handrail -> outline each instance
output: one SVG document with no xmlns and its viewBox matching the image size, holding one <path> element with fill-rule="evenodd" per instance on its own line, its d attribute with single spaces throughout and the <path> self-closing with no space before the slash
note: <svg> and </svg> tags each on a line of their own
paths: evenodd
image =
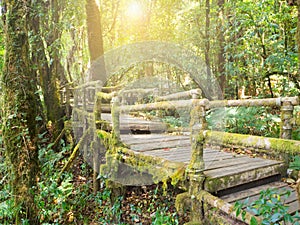
<svg viewBox="0 0 300 225">
<path fill-rule="evenodd" d="M 294 97 L 271 98 L 263 99 L 258 99 L 236 100 L 224 100 L 210 101 L 206 99 L 192 99 L 186 100 L 166 101 L 150 103 L 145 104 L 127 105 L 122 105 L 118 104 L 118 113 L 126 113 L 140 111 L 165 110 L 175 110 L 180 108 L 184 108 L 203 107 L 207 110 L 209 109 L 227 107 L 238 107 L 242 106 L 247 107 L 257 107 L 262 106 L 277 107 L 281 107 L 281 121 L 282 119 L 280 137 L 284 139 L 291 139 L 293 120 L 293 114 L 294 106 L 299 105 L 299 97 Z M 119 99 L 114 101 L 120 103 Z"/>
<path fill-rule="evenodd" d="M 258 99 L 236 100 L 222 100 L 210 101 L 206 99 L 192 99 L 186 100 L 166 101 L 150 103 L 145 104 L 127 105 L 120 105 L 120 111 L 123 112 L 149 111 L 156 110 L 161 110 L 168 109 L 166 110 L 174 109 L 191 107 L 193 105 L 201 106 L 205 106 L 206 110 L 214 108 L 231 107 L 238 107 L 242 106 L 247 107 L 258 107 L 263 106 L 276 107 L 281 107 L 283 102 L 290 102 L 294 106 L 299 105 L 299 97 L 283 97 L 285 98 L 280 98 Z"/>
<path fill-rule="evenodd" d="M 210 103 L 207 99 L 191 99 L 189 100 L 167 101 L 151 103 L 144 104 L 130 105 L 124 105 L 120 106 L 120 111 L 124 113 L 140 111 L 144 111 L 161 110 L 168 110 L 182 108 L 188 108 L 193 106 L 194 105 L 202 106 L 204 107 Z"/>
<path fill-rule="evenodd" d="M 295 96 L 297 97 L 284 97 L 276 98 L 258 99 L 254 99 L 234 100 L 222 100 L 210 101 L 209 104 L 208 108 L 212 108 L 229 107 L 237 107 L 241 106 L 250 107 L 269 106 L 271 107 L 275 106 L 279 107 L 281 106 L 283 102 L 290 102 L 294 106 L 299 105 L 299 97 Z"/>
<path fill-rule="evenodd" d="M 202 92 L 200 89 L 192 89 L 192 90 L 180 92 L 167 95 L 163 96 L 158 96 L 154 99 L 157 101 L 167 101 L 178 100 L 184 98 L 191 98 L 196 99 L 198 95 L 199 96 L 200 96 Z"/>
</svg>

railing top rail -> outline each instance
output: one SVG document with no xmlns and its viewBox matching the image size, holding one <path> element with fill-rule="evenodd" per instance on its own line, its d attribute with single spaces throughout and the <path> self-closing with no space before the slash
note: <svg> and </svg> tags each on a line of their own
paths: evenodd
<svg viewBox="0 0 300 225">
<path fill-rule="evenodd" d="M 193 99 L 187 100 L 165 101 L 145 104 L 129 105 L 124 105 L 120 106 L 120 111 L 123 112 L 145 111 L 160 110 L 173 109 L 184 108 L 188 108 L 196 105 L 205 107 L 207 109 L 215 108 L 230 107 L 240 107 L 238 106 L 253 107 L 267 106 L 276 107 L 280 107 L 284 101 L 289 101 L 293 105 L 299 105 L 299 97 L 285 97 L 283 98 L 279 98 L 259 99 L 237 100 L 224 100 L 210 101 L 206 99 Z"/>
<path fill-rule="evenodd" d="M 183 98 L 192 97 L 195 95 L 197 96 L 201 96 L 202 91 L 199 89 L 191 89 L 193 90 L 184 91 L 171 94 L 163 96 L 157 96 L 155 100 L 158 101 L 163 101 L 178 100 Z"/>
<path fill-rule="evenodd" d="M 75 89 L 79 90 L 77 89 L 83 89 L 87 88 L 94 89 L 98 86 L 102 86 L 103 82 L 98 80 L 99 81 L 91 81 L 81 85 L 79 85 L 73 88 L 73 89 L 77 90 Z"/>
<path fill-rule="evenodd" d="M 168 101 L 158 102 L 145 104 L 129 105 L 124 105 L 120 106 L 120 111 L 122 112 L 126 112 L 145 111 L 160 110 L 164 110 L 169 109 L 167 110 L 182 108 L 188 108 L 192 106 L 193 105 L 198 105 L 205 106 L 209 104 L 209 101 L 206 99 L 189 99 L 191 100 L 186 100 Z"/>
<path fill-rule="evenodd" d="M 209 107 L 207 108 L 211 108 L 230 107 L 237 107 L 241 106 L 250 107 L 258 107 L 263 106 L 280 107 L 284 101 L 289 101 L 293 106 L 299 105 L 299 98 L 297 97 L 281 97 L 277 98 L 273 98 L 259 99 L 255 99 L 235 100 L 222 100 L 210 101 L 209 103 Z"/>
</svg>

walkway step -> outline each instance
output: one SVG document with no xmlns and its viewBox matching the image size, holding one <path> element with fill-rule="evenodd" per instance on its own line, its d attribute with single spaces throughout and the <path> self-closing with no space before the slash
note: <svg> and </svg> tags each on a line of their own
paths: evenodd
<svg viewBox="0 0 300 225">
<path fill-rule="evenodd" d="M 282 197 L 281 199 L 284 204 L 289 207 L 288 209 L 288 213 L 292 215 L 293 215 L 297 212 L 299 212 L 299 205 L 297 197 L 297 195 L 294 189 L 290 187 L 285 183 L 284 182 L 276 181 L 277 182 L 273 182 L 255 187 L 250 188 L 246 189 L 230 194 L 222 196 L 220 198 L 225 201 L 233 205 L 238 201 L 243 203 L 247 198 L 249 203 L 242 208 L 245 209 L 251 213 L 253 214 L 253 212 L 249 211 L 247 208 L 250 204 L 254 202 L 260 198 L 260 192 L 264 190 L 276 188 L 276 190 L 277 188 L 279 193 L 283 193 L 287 191 L 287 190 L 291 192 L 291 195 L 287 197 Z"/>
</svg>

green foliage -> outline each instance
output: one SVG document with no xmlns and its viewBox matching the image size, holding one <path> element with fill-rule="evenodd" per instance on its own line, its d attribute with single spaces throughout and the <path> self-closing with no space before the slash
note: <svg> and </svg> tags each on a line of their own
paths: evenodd
<svg viewBox="0 0 300 225">
<path fill-rule="evenodd" d="M 158 208 L 156 212 L 155 213 L 155 217 L 152 218 L 152 225 L 162 225 L 160 224 L 169 225 L 177 225 L 179 224 L 176 212 L 171 215 L 170 216 L 167 212 L 167 208 Z"/>
<path fill-rule="evenodd" d="M 297 12 L 296 8 L 288 6 L 287 1 L 269 0 L 262 1 L 256 0 L 254 1 L 229 1 L 225 4 L 226 10 L 230 17 L 225 22 L 226 40 L 226 70 L 228 75 L 233 78 L 229 81 L 232 89 L 237 80 L 241 85 L 249 86 L 249 88 L 256 89 L 260 88 L 260 94 L 264 96 L 270 95 L 270 91 L 267 85 L 267 80 L 269 75 L 274 75 L 272 82 L 273 93 L 280 95 L 294 95 L 300 92 L 295 85 L 296 78 L 297 64 L 297 51 L 295 47 L 295 37 L 297 18 Z"/>
<path fill-rule="evenodd" d="M 187 119 L 179 117 L 179 118 L 172 116 L 165 116 L 162 118 L 163 122 L 164 122 L 168 124 L 172 127 L 176 127 L 174 128 L 181 127 L 188 127 L 188 123 Z"/>
<path fill-rule="evenodd" d="M 269 109 L 262 107 L 239 107 L 237 108 L 230 108 L 220 109 L 208 111 L 207 120 L 209 124 L 210 129 L 214 129 L 218 130 L 223 129 L 227 132 L 254 135 L 270 137 L 278 137 L 280 130 L 279 126 L 280 120 L 279 116 L 273 112 Z M 219 121 L 218 118 L 223 118 L 222 114 L 226 115 L 225 116 L 225 125 L 222 124 L 222 121 Z"/>
<path fill-rule="evenodd" d="M 96 214 L 95 218 L 99 218 L 96 220 L 102 224 L 107 224 L 107 225 L 115 223 L 117 221 L 121 222 L 121 217 L 122 213 L 121 206 L 123 198 L 122 196 L 118 197 L 114 202 L 112 205 L 111 198 L 111 192 L 109 189 L 105 188 L 102 191 L 97 193 L 95 197 L 95 202 L 98 208 Z M 122 224 L 124 223 L 120 223 L 118 224 Z"/>
<path fill-rule="evenodd" d="M 289 169 L 296 170 L 300 171 L 300 157 L 298 154 L 297 157 L 296 155 L 291 163 L 290 162 Z"/>
<path fill-rule="evenodd" d="M 290 215 L 288 212 L 288 206 L 284 205 L 284 200 L 290 196 L 291 192 L 287 191 L 282 192 L 277 189 L 268 189 L 260 192 L 260 195 L 259 199 L 253 202 L 249 203 L 249 198 L 243 202 L 239 202 L 239 201 L 235 203 L 234 208 L 236 212 L 236 216 L 242 215 L 243 220 L 245 220 L 245 211 L 241 211 L 246 206 L 246 210 L 252 213 L 256 216 L 260 216 L 262 219 L 262 225 L 278 225 L 284 223 L 284 224 L 289 223 L 296 225 L 300 224 L 299 220 L 300 218 L 298 212 L 294 215 Z M 251 219 L 250 225 L 258 225 L 258 221 L 253 217 Z"/>
</svg>

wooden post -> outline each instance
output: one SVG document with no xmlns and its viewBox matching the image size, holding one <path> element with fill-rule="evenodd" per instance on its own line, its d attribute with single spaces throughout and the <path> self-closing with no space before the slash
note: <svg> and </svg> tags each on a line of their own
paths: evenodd
<svg viewBox="0 0 300 225">
<path fill-rule="evenodd" d="M 190 123 L 191 137 L 190 136 L 192 155 L 191 160 L 187 170 L 190 180 L 189 194 L 192 196 L 192 208 L 191 217 L 192 221 L 198 221 L 203 219 L 204 217 L 203 205 L 201 201 L 196 200 L 195 197 L 203 188 L 205 178 L 204 171 L 203 173 L 205 167 L 204 162 L 203 156 L 204 146 L 204 139 L 203 130 L 206 130 L 207 125 L 205 117 L 206 113 L 205 106 L 201 105 L 193 104 L 191 111 L 191 119 Z M 196 94 L 192 96 L 195 98 L 199 96 Z"/>
<path fill-rule="evenodd" d="M 98 99 L 97 94 L 101 89 L 102 82 L 101 84 L 100 82 L 95 84 L 94 95 L 92 99 L 95 103 L 93 111 L 93 120 L 94 122 L 92 126 L 93 126 L 93 140 L 90 146 L 93 152 L 93 190 L 95 194 L 99 191 L 100 187 L 100 181 L 98 178 L 98 176 L 100 172 L 100 154 L 105 152 L 105 148 L 103 144 L 100 141 L 96 134 L 96 120 L 101 120 L 101 105 L 99 109 L 97 104 L 101 104 L 101 99 Z"/>
<path fill-rule="evenodd" d="M 289 101 L 283 101 L 281 107 L 281 121 L 280 134 L 280 138 L 285 139 L 291 139 L 292 137 L 292 128 L 293 112 L 294 108 L 293 104 Z"/>
<path fill-rule="evenodd" d="M 86 88 L 85 86 L 81 88 L 82 90 L 83 95 L 82 100 L 82 106 L 83 106 L 82 110 L 85 112 L 87 112 L 87 97 Z M 83 151 L 84 159 L 87 160 L 88 158 L 88 144 L 87 146 L 88 141 L 86 141 L 85 143 L 84 141 L 83 147 Z M 83 119 L 83 132 L 85 132 L 89 127 L 88 118 L 84 117 L 82 117 Z"/>
<path fill-rule="evenodd" d="M 112 119 L 112 130 L 113 136 L 118 144 L 119 140 L 120 142 L 120 100 L 118 96 L 112 98 L 112 107 L 111 111 Z"/>
<path fill-rule="evenodd" d="M 71 94 L 70 87 L 69 83 L 66 87 L 66 94 L 65 92 L 66 96 L 65 95 L 66 99 L 66 105 L 65 103 L 66 107 L 65 105 L 66 109 L 66 114 L 67 118 L 70 118 L 71 116 L 71 111 L 70 100 Z"/>
</svg>

